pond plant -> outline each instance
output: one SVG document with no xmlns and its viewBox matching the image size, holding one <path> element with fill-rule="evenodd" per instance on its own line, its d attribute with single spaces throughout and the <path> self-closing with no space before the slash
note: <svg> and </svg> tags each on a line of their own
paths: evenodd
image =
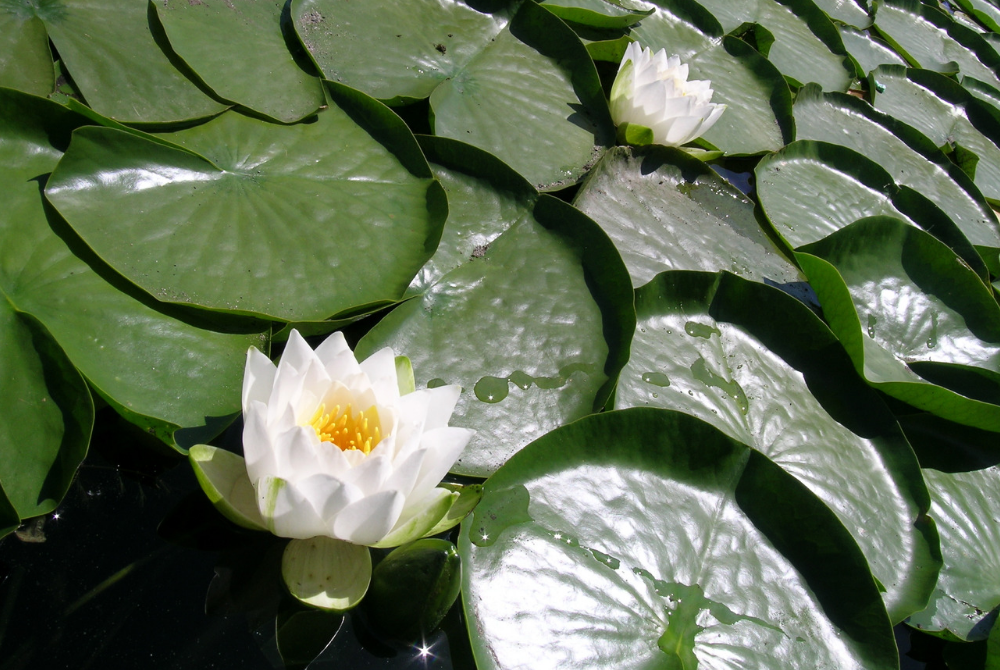
<svg viewBox="0 0 1000 670">
<path fill-rule="evenodd" d="M 4 0 L 0 13 L 0 669 L 55 666 L 61 652 L 17 624 L 34 605 L 26 577 L 54 524 L 68 524 L 75 489 L 112 449 L 164 464 L 151 481 L 184 481 L 190 494 L 157 519 L 161 544 L 145 557 L 110 569 L 59 607 L 64 622 L 182 545 L 215 561 L 215 580 L 191 583 L 211 613 L 238 614 L 270 640 L 248 661 L 287 667 L 365 667 L 408 650 L 404 662 L 458 668 L 898 668 L 905 631 L 940 650 L 942 668 L 1000 669 L 1000 304 L 1000 3 L 995 0 L 189 0 Z M 365 651 L 347 661 L 346 625 Z M 444 635 L 454 652 L 446 661 L 432 649 Z M 108 665 L 104 642 L 86 662 Z"/>
</svg>

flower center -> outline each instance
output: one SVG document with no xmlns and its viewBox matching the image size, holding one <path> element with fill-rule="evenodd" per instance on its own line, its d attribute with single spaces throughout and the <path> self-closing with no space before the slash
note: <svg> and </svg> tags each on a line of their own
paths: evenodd
<svg viewBox="0 0 1000 670">
<path fill-rule="evenodd" d="M 336 405 L 330 413 L 326 413 L 325 404 L 320 404 L 310 422 L 320 440 L 334 444 L 342 450 L 359 450 L 368 455 L 381 439 L 379 415 L 374 405 L 363 411 L 356 413 L 352 412 L 352 406 L 349 402 L 342 413 L 340 405 Z"/>
</svg>

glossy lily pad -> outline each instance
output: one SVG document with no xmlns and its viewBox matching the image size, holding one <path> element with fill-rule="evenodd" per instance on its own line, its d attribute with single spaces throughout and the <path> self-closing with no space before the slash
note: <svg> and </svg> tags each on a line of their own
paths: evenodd
<svg viewBox="0 0 1000 670">
<path fill-rule="evenodd" d="M 632 36 L 643 45 L 655 50 L 666 48 L 670 54 L 677 54 L 689 67 L 689 79 L 711 80 L 714 93 L 713 102 L 728 105 L 727 110 L 702 138 L 730 155 L 753 154 L 776 150 L 792 139 L 791 97 L 784 79 L 775 67 L 745 42 L 725 35 L 724 27 L 710 13 L 692 0 L 676 0 L 669 3 L 663 2 L 656 5 L 656 12 L 632 30 Z"/>
<path fill-rule="evenodd" d="M 909 624 L 924 631 L 954 635 L 963 640 L 983 640 L 990 636 L 991 628 L 996 630 L 996 612 L 1000 604 L 1000 527 L 997 523 L 1000 512 L 1000 469 L 994 466 L 983 470 L 950 474 L 928 469 L 923 472 L 933 499 L 932 515 L 937 521 L 940 531 L 944 563 L 934 596 L 926 610 L 910 618 Z"/>
<path fill-rule="evenodd" d="M 803 277 L 766 236 L 754 217 L 753 203 L 737 189 L 700 161 L 677 149 L 651 146 L 639 149 L 619 147 L 606 154 L 591 173 L 574 200 L 574 205 L 597 222 L 612 239 L 622 256 L 635 286 L 643 285 L 663 270 L 728 270 L 755 280 L 781 284 L 805 281 Z"/>
<path fill-rule="evenodd" d="M 852 26 L 859 29 L 867 29 L 873 22 L 869 12 L 869 0 L 817 0 L 816 5 L 832 19 L 848 26 Z"/>
<path fill-rule="evenodd" d="M 914 67 L 946 73 L 958 72 L 962 75 L 971 76 L 995 85 L 1000 85 L 996 69 L 1000 66 L 1000 55 L 975 31 L 958 23 L 942 10 L 915 0 L 884 0 L 879 4 L 875 17 L 875 27 L 880 35 Z"/>
<path fill-rule="evenodd" d="M 968 240 L 978 248 L 994 275 L 1000 275 L 1000 226 L 994 213 L 968 175 L 923 135 L 853 96 L 837 93 L 824 94 L 815 87 L 807 87 L 797 96 L 795 104 L 797 140 L 810 139 L 839 144 L 861 153 L 877 163 L 890 174 L 896 184 L 909 186 L 938 205 L 957 226 Z M 968 254 L 961 253 L 970 263 Z"/>
<path fill-rule="evenodd" d="M 954 422 L 1000 433 L 1000 309 L 987 286 L 942 243 L 924 232 L 895 218 L 873 217 L 859 221 L 816 243 L 805 247 L 795 255 L 822 303 L 826 319 L 852 358 L 856 369 L 872 384 L 893 397 Z"/>
<path fill-rule="evenodd" d="M 956 0 L 955 4 L 977 20 L 981 24 L 995 33 L 1000 33 L 1000 8 L 987 0 Z"/>
<path fill-rule="evenodd" d="M 763 456 L 691 416 L 665 410 L 634 409 L 588 417 L 544 436 L 516 455 L 488 481 L 475 517 L 464 522 L 458 546 L 464 562 L 463 597 L 476 664 L 483 670 L 524 667 L 627 668 L 696 668 L 724 659 L 732 667 L 878 669 L 897 668 L 897 656 L 889 622 L 862 554 L 833 514 L 802 485 Z"/>
<path fill-rule="evenodd" d="M 542 190 L 558 189 L 576 182 L 605 148 L 614 143 L 614 128 L 594 65 L 585 48 L 567 24 L 533 2 L 525 2 L 510 16 L 516 4 L 508 3 L 498 13 L 486 14 L 455 0 L 406 0 L 389 5 L 331 0 L 296 0 L 291 9 L 299 35 L 326 77 L 347 84 L 392 104 L 430 97 L 432 127 L 435 134 L 473 144 L 501 158 Z M 379 58 L 371 58 L 370 44 L 380 44 Z"/>
<path fill-rule="evenodd" d="M 568 22 L 598 28 L 627 28 L 637 23 L 654 12 L 655 8 L 647 8 L 638 3 L 626 2 L 619 0 L 543 0 L 540 4 L 557 16 Z"/>
<path fill-rule="evenodd" d="M 855 59 L 862 73 L 867 73 L 883 64 L 907 65 L 906 60 L 883 42 L 872 37 L 868 31 L 858 30 L 849 26 L 839 25 L 838 29 L 848 53 Z"/>
<path fill-rule="evenodd" d="M 773 41 L 765 55 L 796 87 L 811 82 L 817 82 L 826 90 L 847 90 L 855 75 L 839 33 L 825 13 L 809 0 L 749 0 L 737 3 L 726 0 L 699 0 L 700 4 L 714 14 L 727 32 L 739 29 L 745 24 L 758 24 L 771 34 Z"/>
<path fill-rule="evenodd" d="M 204 125 L 163 136 L 185 149 L 167 146 L 110 128 L 82 128 L 47 185 L 47 197 L 93 250 L 127 277 L 159 300 L 290 320 L 316 320 L 397 300 L 438 242 L 446 211 L 443 195 L 412 136 L 397 116 L 376 101 L 338 84 L 331 84 L 335 103 L 312 123 L 282 127 L 231 112 Z"/>
<path fill-rule="evenodd" d="M 115 274 L 80 241 L 41 195 L 47 178 L 69 142 L 70 130 L 86 121 L 52 102 L 9 91 L 0 93 L 0 132 L 9 140 L 2 145 L 1 184 L 5 208 L 0 217 L 0 285 L 12 307 L 39 320 L 94 390 L 127 418 L 168 443 L 181 448 L 213 437 L 238 414 L 245 353 L 250 345 L 267 350 L 269 328 L 264 324 L 218 323 L 189 314 L 170 312 Z"/>
<path fill-rule="evenodd" d="M 629 362 L 622 372 L 616 394 L 616 407 L 661 407 L 691 414 L 760 452 L 801 482 L 834 511 L 865 554 L 876 578 L 886 591 L 882 594 L 891 619 L 896 623 L 924 608 L 933 588 L 941 562 L 937 534 L 926 516 L 930 503 L 917 460 L 889 410 L 857 374 L 831 331 L 806 307 L 781 291 L 728 274 L 667 272 L 636 291 L 637 326 Z"/>
<path fill-rule="evenodd" d="M 917 129 L 938 145 L 958 145 L 978 156 L 974 181 L 987 199 L 994 203 L 1000 202 L 1000 151 L 995 142 L 1000 141 L 1000 122 L 971 94 L 949 78 L 933 72 L 892 66 L 881 66 L 870 74 L 875 108 Z"/>
<path fill-rule="evenodd" d="M 282 122 L 294 122 L 314 113 L 325 101 L 320 81 L 297 64 L 290 49 L 302 50 L 290 22 L 283 19 L 284 0 L 255 0 L 237 5 L 223 0 L 169 0 L 152 4 L 174 51 L 220 97 Z M 300 57 L 309 61 L 303 52 Z"/>
<path fill-rule="evenodd" d="M 53 90 L 55 83 L 52 57 L 44 24 L 38 15 L 45 10 L 29 0 L 11 0 L 0 5 L 0 86 L 19 90 L 41 96 L 48 96 Z"/>
<path fill-rule="evenodd" d="M 887 172 L 876 163 L 848 148 L 823 142 L 802 139 L 763 159 L 756 168 L 758 195 L 764 212 L 778 234 L 793 249 L 819 240 L 863 217 L 877 215 L 895 216 L 910 224 L 930 231 L 955 250 L 985 280 L 988 275 L 983 260 L 951 219 L 920 193 L 909 187 L 898 187 Z M 997 266 L 997 251 L 992 251 L 993 265 Z"/>
<path fill-rule="evenodd" d="M 50 0 L 39 15 L 66 68 L 89 105 L 102 114 L 124 123 L 166 124 L 208 117 L 219 113 L 228 107 L 205 94 L 192 79 L 179 69 L 151 5 L 137 0 Z"/>
<path fill-rule="evenodd" d="M 356 353 L 362 358 L 385 346 L 407 354 L 412 362 L 417 388 L 456 383 L 464 387 L 450 423 L 478 431 L 451 471 L 485 478 L 529 441 L 553 429 L 604 407 L 626 357 L 634 322 L 629 275 L 612 243 L 596 224 L 574 208 L 548 195 L 532 196 L 529 187 L 501 163 L 484 160 L 482 151 L 447 140 L 423 138 L 421 143 L 446 187 L 453 209 L 446 228 L 456 231 L 445 237 L 417 296 L 399 305 L 358 342 Z"/>
</svg>

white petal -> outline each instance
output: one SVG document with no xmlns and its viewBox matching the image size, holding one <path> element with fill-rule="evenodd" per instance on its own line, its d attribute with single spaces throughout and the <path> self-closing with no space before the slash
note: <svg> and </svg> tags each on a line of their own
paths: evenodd
<svg viewBox="0 0 1000 670">
<path fill-rule="evenodd" d="M 353 485 L 326 474 L 316 474 L 295 483 L 295 488 L 302 493 L 325 522 L 327 532 L 332 531 L 332 524 L 335 516 L 347 506 L 363 498 L 365 494 Z"/>
<path fill-rule="evenodd" d="M 693 139 L 697 136 L 697 131 L 703 120 L 699 117 L 683 116 L 675 118 L 662 143 L 668 146 L 679 146 Z"/>
<path fill-rule="evenodd" d="M 461 454 L 466 445 L 476 431 L 457 427 L 444 427 L 425 433 L 421 440 L 421 448 L 426 448 L 428 452 L 424 460 L 416 483 L 407 500 L 407 510 L 411 508 L 413 504 L 419 504 L 426 495 L 439 483 Z"/>
<path fill-rule="evenodd" d="M 269 358 L 254 347 L 250 347 L 247 354 L 242 392 L 242 406 L 245 413 L 251 402 L 256 401 L 266 403 L 270 395 L 273 385 L 276 372 L 276 367 Z"/>
<path fill-rule="evenodd" d="M 304 539 L 327 534 L 327 528 L 317 512 L 303 494 L 290 482 L 277 477 L 265 477 L 257 483 L 257 500 L 261 515 L 271 532 L 281 537 Z"/>
<path fill-rule="evenodd" d="M 249 407 L 244 412 L 243 447 L 247 470 L 251 482 L 255 482 L 265 476 L 277 474 L 277 466 L 274 456 L 272 439 L 265 424 L 267 408 L 262 401 L 252 401 Z"/>
<path fill-rule="evenodd" d="M 353 359 L 353 354 L 342 332 L 338 331 L 331 334 L 314 350 L 317 357 L 324 366 L 329 366 L 329 364 L 344 354 L 349 354 Z"/>
<path fill-rule="evenodd" d="M 357 544 L 370 545 L 382 539 L 394 526 L 402 511 L 405 500 L 403 495 L 395 491 L 382 491 L 351 504 L 341 511 L 334 521 L 333 531 L 336 537 Z"/>
<path fill-rule="evenodd" d="M 278 436 L 274 448 L 278 475 L 287 479 L 295 480 L 302 479 L 314 473 L 321 471 L 321 460 L 317 452 L 321 444 L 312 426 L 299 426 Z"/>
<path fill-rule="evenodd" d="M 395 355 L 391 348 L 383 348 L 372 355 L 360 364 L 361 369 L 368 377 L 375 396 L 380 404 L 393 405 L 400 396 L 395 365 Z"/>
<path fill-rule="evenodd" d="M 370 454 L 363 462 L 349 471 L 345 476 L 345 481 L 350 482 L 366 495 L 370 495 L 380 490 L 383 485 L 393 472 L 393 467 L 390 459 L 384 456 L 374 456 Z"/>
<path fill-rule="evenodd" d="M 461 386 L 457 385 L 448 385 L 426 390 L 430 398 L 425 427 L 425 431 L 447 426 L 462 391 Z"/>
<path fill-rule="evenodd" d="M 405 496 L 410 496 L 416 483 L 427 454 L 427 449 L 419 449 L 394 464 L 394 470 L 385 485 L 385 489 L 399 491 Z"/>
</svg>

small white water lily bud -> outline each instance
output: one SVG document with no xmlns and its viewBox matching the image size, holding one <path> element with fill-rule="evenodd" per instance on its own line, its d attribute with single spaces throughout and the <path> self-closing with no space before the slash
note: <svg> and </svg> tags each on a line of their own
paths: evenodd
<svg viewBox="0 0 1000 670">
<path fill-rule="evenodd" d="M 611 91 L 610 106 L 615 125 L 650 129 L 653 143 L 669 146 L 679 146 L 698 138 L 713 126 L 725 109 L 726 105 L 710 103 L 713 93 L 710 80 L 687 81 L 688 67 L 675 55 L 668 58 L 664 49 L 655 52 L 634 42 L 627 47 Z M 643 134 L 630 132 L 626 134 L 638 137 Z"/>
</svg>

